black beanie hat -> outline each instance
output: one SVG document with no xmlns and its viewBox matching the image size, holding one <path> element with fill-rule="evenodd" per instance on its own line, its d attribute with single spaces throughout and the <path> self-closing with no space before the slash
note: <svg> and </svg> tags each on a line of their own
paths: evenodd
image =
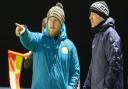
<svg viewBox="0 0 128 89">
<path fill-rule="evenodd" d="M 106 1 L 96 1 L 98 2 L 94 2 L 91 6 L 90 8 L 90 12 L 93 12 L 97 14 L 105 19 L 109 16 L 109 9 L 106 3 L 104 2 Z"/>
</svg>

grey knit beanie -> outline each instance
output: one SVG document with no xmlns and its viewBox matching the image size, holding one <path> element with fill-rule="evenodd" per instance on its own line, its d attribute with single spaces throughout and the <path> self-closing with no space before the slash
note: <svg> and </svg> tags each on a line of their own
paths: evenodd
<svg viewBox="0 0 128 89">
<path fill-rule="evenodd" d="M 62 24 L 65 20 L 65 14 L 63 9 L 63 5 L 62 4 L 58 2 L 55 6 L 51 7 L 47 14 L 47 19 L 49 19 L 49 17 L 53 17 L 52 16 L 57 18 L 60 22 Z"/>
<path fill-rule="evenodd" d="M 90 10 L 90 12 L 94 12 L 101 16 L 101 17 L 106 18 L 109 16 L 109 9 L 105 1 L 99 1 L 95 2 L 91 5 Z"/>
</svg>

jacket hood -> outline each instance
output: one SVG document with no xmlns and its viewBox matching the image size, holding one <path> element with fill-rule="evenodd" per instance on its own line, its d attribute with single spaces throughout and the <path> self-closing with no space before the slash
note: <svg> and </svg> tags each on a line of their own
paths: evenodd
<svg viewBox="0 0 128 89">
<path fill-rule="evenodd" d="M 110 26 L 115 28 L 114 23 L 115 25 L 115 22 L 113 18 L 109 17 L 103 24 L 101 27 L 103 27 L 103 28 L 107 26 Z"/>
<path fill-rule="evenodd" d="M 110 17 L 100 23 L 94 28 L 92 28 L 92 31 L 95 33 L 106 31 L 106 30 L 108 27 L 112 27 L 115 28 L 115 24 L 114 26 L 115 22 L 114 19 Z"/>
</svg>

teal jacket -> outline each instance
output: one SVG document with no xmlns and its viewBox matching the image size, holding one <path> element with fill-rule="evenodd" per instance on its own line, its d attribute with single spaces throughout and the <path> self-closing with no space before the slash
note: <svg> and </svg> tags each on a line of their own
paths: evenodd
<svg viewBox="0 0 128 89">
<path fill-rule="evenodd" d="M 48 34 L 48 28 L 46 27 L 43 33 L 30 32 L 26 26 L 25 28 L 25 32 L 20 36 L 20 40 L 23 46 L 29 50 L 31 50 L 33 53 L 33 68 L 32 85 L 32 89 L 74 89 L 77 87 L 80 76 L 80 68 L 78 56 L 76 48 L 72 41 L 70 41 L 67 37 L 65 25 L 63 24 L 62 26 L 60 35 L 59 35 L 57 40 L 55 42 L 54 38 L 50 37 Z"/>
</svg>

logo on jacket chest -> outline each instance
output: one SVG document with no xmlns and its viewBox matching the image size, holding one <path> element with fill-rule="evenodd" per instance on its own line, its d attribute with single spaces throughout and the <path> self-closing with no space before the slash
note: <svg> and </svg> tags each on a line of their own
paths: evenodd
<svg viewBox="0 0 128 89">
<path fill-rule="evenodd" d="M 95 48 L 95 44 L 92 44 L 92 48 Z"/>
<path fill-rule="evenodd" d="M 62 47 L 62 53 L 64 54 L 68 54 L 68 48 L 66 47 Z"/>
</svg>

